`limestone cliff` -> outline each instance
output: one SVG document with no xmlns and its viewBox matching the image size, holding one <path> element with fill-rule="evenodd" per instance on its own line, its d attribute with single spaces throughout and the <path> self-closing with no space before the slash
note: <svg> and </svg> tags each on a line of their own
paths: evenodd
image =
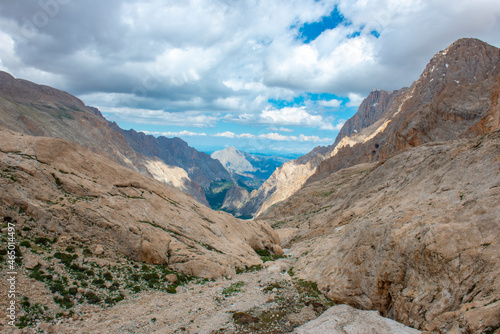
<svg viewBox="0 0 500 334">
<path fill-rule="evenodd" d="M 321 179 L 338 170 L 361 163 L 377 161 L 404 149 L 421 145 L 425 143 L 452 140 L 462 137 L 469 137 L 491 131 L 498 122 L 498 88 L 500 81 L 500 50 L 477 39 L 462 39 L 455 42 L 446 49 L 436 54 L 428 64 L 418 80 L 413 83 L 410 88 L 391 93 L 378 95 L 375 99 L 372 92 L 368 99 L 370 104 L 383 106 L 383 112 L 374 112 L 368 113 L 378 117 L 379 127 L 371 132 L 371 136 L 360 142 L 358 133 L 353 134 L 355 127 L 350 123 L 370 124 L 362 121 L 367 108 L 360 107 L 361 115 L 355 115 L 352 122 L 348 121 L 337 138 L 333 156 L 320 163 L 310 182 Z M 481 127 L 483 123 L 490 125 Z"/>
</svg>

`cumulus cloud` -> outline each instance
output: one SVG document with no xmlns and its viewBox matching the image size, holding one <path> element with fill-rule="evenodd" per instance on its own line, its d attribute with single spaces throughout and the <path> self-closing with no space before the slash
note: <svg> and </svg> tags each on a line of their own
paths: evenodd
<svg viewBox="0 0 500 334">
<path fill-rule="evenodd" d="M 259 138 L 263 139 L 267 139 L 275 141 L 288 141 L 309 142 L 319 143 L 322 142 L 332 142 L 333 138 L 321 138 L 317 136 L 308 136 L 301 134 L 298 136 L 292 136 L 282 135 L 278 133 L 268 133 L 266 134 L 262 134 L 258 136 Z"/>
<path fill-rule="evenodd" d="M 237 134 L 233 132 L 229 131 L 207 135 L 206 133 L 200 133 L 188 131 L 170 132 L 162 132 L 140 131 L 146 134 L 157 136 L 176 137 L 187 137 L 202 136 L 217 137 L 233 139 L 261 139 L 275 141 L 287 141 L 304 142 L 323 143 L 327 143 L 332 142 L 333 138 L 321 138 L 315 135 L 309 136 L 302 134 L 297 136 L 293 136 L 283 135 L 275 132 L 256 135 L 248 133 Z"/>
<path fill-rule="evenodd" d="M 317 103 L 321 106 L 333 108 L 337 108 L 341 106 L 342 101 L 337 99 L 332 99 L 330 100 L 321 100 Z"/>
<path fill-rule="evenodd" d="M 456 0 L 451 6 L 448 0 L 349 0 L 229 1 L 225 0 L 147 1 L 131 0 L 85 1 L 42 0 L 38 1 L 0 1 L 0 68 L 18 77 L 57 87 L 77 95 L 87 103 L 100 108 L 115 121 L 174 126 L 215 127 L 220 122 L 252 123 L 264 128 L 297 126 L 336 131 L 340 123 L 325 114 L 325 108 L 357 107 L 372 89 L 397 89 L 408 85 L 416 79 L 432 55 L 462 37 L 478 37 L 495 46 L 500 46 L 500 6 L 492 0 Z M 323 31 L 314 39 L 306 42 L 299 34 L 304 24 L 317 22 L 336 9 L 346 19 L 340 25 Z M 318 101 L 317 105 L 278 107 L 269 100 L 291 100 L 306 93 L 330 93 L 342 99 Z"/>
<path fill-rule="evenodd" d="M 240 134 L 236 134 L 232 132 L 228 131 L 225 132 L 212 135 L 215 137 L 235 138 L 249 138 L 247 139 L 255 138 L 256 136 L 252 134 L 246 133 Z"/>
<path fill-rule="evenodd" d="M 289 128 L 281 127 L 270 127 L 266 129 L 272 131 L 277 132 L 294 132 L 294 130 Z"/>
<path fill-rule="evenodd" d="M 125 108 L 104 108 L 100 111 L 109 116 L 110 120 L 126 122 L 135 122 L 141 124 L 168 125 L 191 127 L 213 127 L 218 120 L 216 116 L 207 115 L 196 112 L 166 112 L 162 110 L 156 110 L 132 108 L 123 107 Z"/>
<path fill-rule="evenodd" d="M 271 124 L 287 125 L 302 126 L 319 127 L 323 125 L 323 120 L 322 116 L 310 114 L 305 107 L 286 107 L 281 109 L 267 109 L 262 111 L 260 115 L 260 120 L 262 123 Z"/>
</svg>

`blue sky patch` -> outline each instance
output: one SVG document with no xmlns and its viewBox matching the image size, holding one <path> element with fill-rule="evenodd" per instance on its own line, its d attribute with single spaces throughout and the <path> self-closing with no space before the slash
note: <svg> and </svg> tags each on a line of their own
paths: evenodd
<svg viewBox="0 0 500 334">
<path fill-rule="evenodd" d="M 299 29 L 299 34 L 298 38 L 302 40 L 307 44 L 316 39 L 324 31 L 333 29 L 342 24 L 349 24 L 345 18 L 340 12 L 336 6 L 329 16 L 325 16 L 318 22 L 306 23 L 301 27 Z"/>
</svg>

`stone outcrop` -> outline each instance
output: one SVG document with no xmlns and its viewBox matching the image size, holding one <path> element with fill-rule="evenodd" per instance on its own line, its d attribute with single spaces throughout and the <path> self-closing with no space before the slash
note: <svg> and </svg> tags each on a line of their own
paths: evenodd
<svg viewBox="0 0 500 334">
<path fill-rule="evenodd" d="M 381 317 L 376 311 L 366 311 L 358 310 L 347 305 L 338 305 L 332 307 L 324 312 L 321 316 L 297 328 L 292 332 L 295 334 L 357 334 L 362 333 L 385 334 L 418 334 L 420 331 L 410 328 L 390 319 Z"/>
<path fill-rule="evenodd" d="M 500 249 L 500 131 L 471 140 L 463 140 L 428 144 L 402 152 L 387 159 L 340 170 L 319 181 L 308 184 L 294 195 L 271 209 L 261 218 L 287 229 L 281 234 L 286 236 L 284 247 L 290 247 L 299 260 L 294 270 L 303 278 L 315 281 L 323 292 L 335 302 L 347 304 L 362 309 L 379 311 L 382 315 L 417 329 L 439 333 L 482 333 L 497 329 L 500 324 L 500 269 L 498 256 Z"/>
<path fill-rule="evenodd" d="M 2 129 L 0 133 L 0 166 L 2 171 L 0 181 L 1 192 L 0 209 L 2 217 L 16 217 L 20 214 L 26 215 L 25 227 L 37 235 L 55 237 L 62 239 L 72 238 L 87 245 L 90 250 L 100 245 L 99 255 L 111 258 L 127 258 L 152 264 L 166 264 L 173 269 L 186 274 L 211 278 L 234 275 L 235 268 L 255 265 L 263 263 L 253 249 L 267 249 L 280 253 L 278 236 L 267 224 L 250 221 L 241 221 L 226 213 L 213 211 L 199 204 L 189 196 L 167 185 L 108 160 L 72 142 L 46 137 L 33 137 Z"/>
</svg>

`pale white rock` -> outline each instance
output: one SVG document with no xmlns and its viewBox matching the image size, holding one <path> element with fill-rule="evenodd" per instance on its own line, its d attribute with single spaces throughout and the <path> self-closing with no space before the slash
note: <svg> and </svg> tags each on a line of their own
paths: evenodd
<svg viewBox="0 0 500 334">
<path fill-rule="evenodd" d="M 365 333 L 376 334 L 416 334 L 421 333 L 420 331 L 403 325 L 393 320 L 380 316 L 377 311 L 367 311 L 359 310 L 347 305 L 338 305 L 332 307 L 327 310 L 320 316 L 314 320 L 310 321 L 295 329 L 293 333 L 298 334 L 353 334 Z"/>
<path fill-rule="evenodd" d="M 220 161 L 221 163 L 227 170 L 242 174 L 246 172 L 253 172 L 257 169 L 245 157 L 244 153 L 233 147 L 228 147 L 222 150 L 211 153 L 211 157 Z"/>
</svg>

